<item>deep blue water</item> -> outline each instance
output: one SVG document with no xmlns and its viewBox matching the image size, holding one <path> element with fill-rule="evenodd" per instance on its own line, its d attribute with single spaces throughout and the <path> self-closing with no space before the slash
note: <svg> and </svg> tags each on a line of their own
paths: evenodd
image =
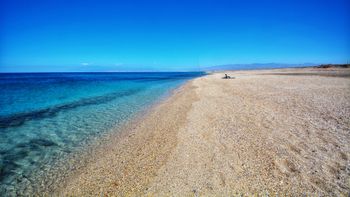
<svg viewBox="0 0 350 197">
<path fill-rule="evenodd" d="M 44 73 L 22 74 L 0 74 L 0 186 L 0 191 L 8 194 L 25 193 L 21 190 L 28 190 L 28 185 L 36 184 L 33 176 L 42 170 L 43 166 L 53 165 L 58 159 L 70 154 L 75 150 L 82 147 L 92 139 L 97 137 L 103 133 L 114 131 L 120 126 L 134 117 L 149 106 L 164 97 L 172 90 L 187 80 L 204 74 L 187 72 L 186 73 Z"/>
</svg>

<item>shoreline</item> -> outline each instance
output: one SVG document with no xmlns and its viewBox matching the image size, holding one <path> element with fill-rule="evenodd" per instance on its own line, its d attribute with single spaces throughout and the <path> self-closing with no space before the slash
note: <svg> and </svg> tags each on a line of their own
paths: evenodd
<svg viewBox="0 0 350 197">
<path fill-rule="evenodd" d="M 346 119 L 350 117 L 349 112 L 350 106 L 346 98 L 350 98 L 350 93 L 343 87 L 349 87 L 349 77 L 327 77 L 320 75 L 284 75 L 280 73 L 297 72 L 330 72 L 324 69 L 308 68 L 237 71 L 226 71 L 236 79 L 228 80 L 221 79 L 221 73 L 214 73 L 193 79 L 177 89 L 166 99 L 153 107 L 140 119 L 133 121 L 117 135 L 109 136 L 106 144 L 94 153 L 90 162 L 70 178 L 55 193 L 69 195 L 96 195 L 102 193 L 108 195 L 197 195 L 232 194 L 236 192 L 251 193 L 273 192 L 292 193 L 344 194 L 349 186 L 350 179 L 345 169 L 349 168 L 349 130 L 350 126 Z M 327 112 L 333 119 L 325 119 Z M 349 73 L 349 68 L 339 71 Z M 323 112 L 323 108 L 332 111 Z"/>
<path fill-rule="evenodd" d="M 159 116 L 160 111 L 164 112 L 164 105 L 168 105 L 175 99 L 183 94 L 183 89 L 188 86 L 190 86 L 190 84 L 193 79 L 191 79 L 172 90 L 171 90 L 165 95 L 154 103 L 143 110 L 134 117 L 119 128 L 117 132 L 109 132 L 101 137 L 95 141 L 94 145 L 89 147 L 89 153 L 82 157 L 89 156 L 88 160 L 87 165 L 94 163 L 94 159 L 98 159 L 107 151 L 111 149 L 115 149 L 126 146 L 129 146 L 136 142 L 132 139 L 129 145 L 130 140 L 136 133 L 140 133 L 137 128 L 144 127 L 143 122 L 145 121 L 147 122 L 155 116 Z M 67 190 L 67 185 L 69 185 L 75 181 L 77 175 L 84 173 L 79 170 L 73 173 L 66 179 L 64 184 L 47 193 L 48 194 L 69 195 L 73 194 L 75 195 L 86 194 L 86 191 L 80 194 L 80 189 Z M 135 194 L 134 188 L 129 185 L 128 190 L 134 190 L 130 194 Z M 118 194 L 126 194 L 124 191 Z M 144 144 L 144 139 L 136 139 L 141 140 Z M 102 193 L 111 193 L 107 191 Z M 86 169 L 86 166 L 82 166 L 82 167 Z M 124 163 L 124 158 L 122 162 L 120 163 Z M 151 114 L 152 118 L 149 117 Z M 147 137 L 151 137 L 149 136 L 146 134 Z M 125 150 L 119 149 L 121 151 Z M 146 133 L 140 134 L 142 135 Z"/>
<path fill-rule="evenodd" d="M 46 195 L 57 194 L 57 191 L 72 177 L 74 177 L 80 173 L 81 169 L 85 168 L 86 165 L 94 161 L 94 159 L 98 158 L 98 153 L 106 147 L 106 144 L 110 144 L 123 136 L 128 135 L 128 131 L 133 129 L 133 125 L 137 125 L 157 106 L 163 103 L 184 85 L 187 80 L 179 83 L 175 86 L 163 90 L 161 95 L 154 99 L 150 100 L 149 104 L 143 106 L 137 111 L 127 118 L 123 119 L 123 121 L 116 122 L 107 129 L 101 129 L 98 134 L 89 136 L 80 142 L 77 146 L 62 153 L 54 155 L 55 157 L 50 158 L 49 162 L 43 162 L 39 165 L 37 165 L 37 169 L 32 171 L 32 173 L 20 179 L 15 187 L 3 187 L 2 189 L 12 195 L 29 195 L 27 194 Z M 101 113 L 96 115 L 101 117 Z"/>
<path fill-rule="evenodd" d="M 23 191 L 17 194 L 26 195 L 29 193 L 39 195 L 50 195 L 54 194 L 57 195 L 61 193 L 60 190 L 71 179 L 80 173 L 81 169 L 85 168 L 87 164 L 92 163 L 95 159 L 99 158 L 99 154 L 110 147 L 112 143 L 119 142 L 130 135 L 130 131 L 134 129 L 134 125 L 138 125 L 151 113 L 160 105 L 167 101 L 170 97 L 178 92 L 187 82 L 183 82 L 176 87 L 166 90 L 166 93 L 148 105 L 141 108 L 139 112 L 138 112 L 128 119 L 124 120 L 123 123 L 116 125 L 96 136 L 92 136 L 79 147 L 67 155 L 61 158 L 58 158 L 54 164 L 48 167 L 47 165 L 43 165 L 39 168 L 46 171 L 37 173 L 32 177 L 29 178 L 36 180 L 36 184 L 26 184 Z"/>
</svg>

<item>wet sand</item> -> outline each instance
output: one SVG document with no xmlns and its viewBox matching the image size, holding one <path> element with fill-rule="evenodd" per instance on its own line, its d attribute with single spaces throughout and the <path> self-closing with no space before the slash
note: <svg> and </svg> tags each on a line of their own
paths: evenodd
<svg viewBox="0 0 350 197">
<path fill-rule="evenodd" d="M 315 193 L 323 195 L 349 194 L 350 188 L 350 69 L 331 68 L 327 69 L 315 68 L 224 72 L 234 77 L 234 79 L 222 79 L 224 73 L 215 73 L 192 80 L 178 90 L 169 98 L 155 107 L 142 119 L 127 127 L 122 133 L 110 136 L 103 146 L 96 149 L 91 155 L 91 162 L 80 168 L 58 187 L 56 192 L 68 195 L 129 195 L 184 196 L 268 193 L 291 194 Z"/>
</svg>

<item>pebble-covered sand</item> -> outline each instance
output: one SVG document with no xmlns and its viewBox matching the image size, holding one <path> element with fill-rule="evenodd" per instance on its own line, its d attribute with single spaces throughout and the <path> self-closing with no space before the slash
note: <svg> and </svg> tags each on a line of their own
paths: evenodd
<svg viewBox="0 0 350 197">
<path fill-rule="evenodd" d="M 152 109 L 143 119 L 129 126 L 121 133 L 111 137 L 91 154 L 92 161 L 78 170 L 59 186 L 58 193 L 83 196 L 113 195 L 190 196 L 226 196 L 230 194 L 287 194 L 294 195 L 307 194 L 332 195 L 349 195 L 350 183 L 350 69 L 331 68 L 327 69 L 311 68 L 291 69 L 225 72 L 235 78 L 222 80 L 224 73 L 215 73 L 192 80 L 178 90 L 168 99 Z"/>
</svg>

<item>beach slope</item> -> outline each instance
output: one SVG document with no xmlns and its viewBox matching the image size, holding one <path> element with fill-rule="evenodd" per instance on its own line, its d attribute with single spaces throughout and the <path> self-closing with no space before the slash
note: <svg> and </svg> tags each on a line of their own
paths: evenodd
<svg viewBox="0 0 350 197">
<path fill-rule="evenodd" d="M 258 71 L 227 71 L 232 79 L 222 79 L 225 73 L 215 73 L 192 80 L 178 90 L 168 99 L 152 109 L 149 114 L 114 138 L 96 151 L 93 161 L 77 171 L 56 192 L 67 194 L 84 195 L 147 195 L 168 196 L 233 194 L 278 193 L 300 194 L 304 193 L 333 194 L 347 194 L 350 190 L 350 70 L 346 68 L 300 68 L 296 69 L 262 70 Z"/>
</svg>

